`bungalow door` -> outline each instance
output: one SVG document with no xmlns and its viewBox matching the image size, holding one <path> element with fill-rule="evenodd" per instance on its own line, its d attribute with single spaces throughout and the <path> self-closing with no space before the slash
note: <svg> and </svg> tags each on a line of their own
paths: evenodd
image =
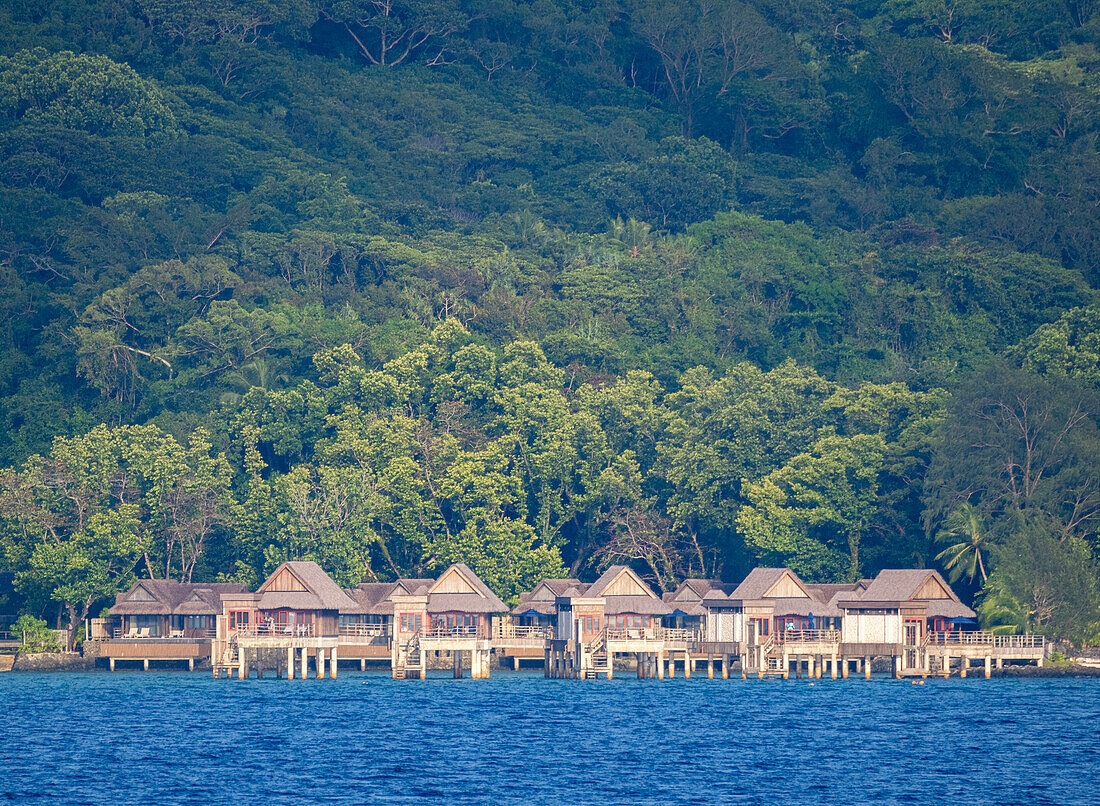
<svg viewBox="0 0 1100 806">
<path fill-rule="evenodd" d="M 918 619 L 906 619 L 904 623 L 904 641 L 906 645 L 915 646 L 921 644 L 922 634 L 922 622 Z"/>
</svg>

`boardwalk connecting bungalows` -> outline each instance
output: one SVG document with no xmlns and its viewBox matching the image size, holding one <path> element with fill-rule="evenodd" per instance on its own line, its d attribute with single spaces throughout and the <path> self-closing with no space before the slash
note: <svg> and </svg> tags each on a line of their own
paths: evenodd
<svg viewBox="0 0 1100 806">
<path fill-rule="evenodd" d="M 494 647 L 502 658 L 511 658 L 514 669 L 519 670 L 521 659 L 536 659 L 544 662 L 549 640 L 554 638 L 558 616 L 557 599 L 572 590 L 580 591 L 589 587 L 577 579 L 569 578 L 543 579 L 532 591 L 520 593 L 520 602 L 511 610 L 511 618 L 500 622 L 493 633 Z"/>
<path fill-rule="evenodd" d="M 738 585 L 693 578 L 660 597 L 628 566 L 611 566 L 591 585 L 575 579 L 544 579 L 510 611 L 466 564 L 453 564 L 436 579 L 403 579 L 342 590 L 315 562 L 295 561 L 281 564 L 255 593 L 238 584 L 194 584 L 144 579 L 119 598 L 110 612 L 117 624 L 101 651 L 113 670 L 117 661 L 187 661 L 189 668 L 209 657 L 215 676 L 247 677 L 270 669 L 289 678 L 336 677 L 339 661 L 388 663 L 395 679 L 426 679 L 429 664 L 449 663 L 459 678 L 468 662 L 472 678 L 488 678 L 492 655 L 519 668 L 519 658 L 541 658 L 547 677 L 609 678 L 630 659 L 640 678 L 690 676 L 705 661 L 707 677 L 727 677 L 738 660 L 742 677 L 847 676 L 853 671 L 870 676 L 873 661 L 887 662 L 895 676 L 966 675 L 977 660 L 987 676 L 1006 661 L 1042 663 L 1046 643 L 1037 635 L 998 635 L 973 630 L 974 616 L 937 572 L 929 570 L 883 570 L 873 579 L 841 584 L 806 583 L 788 568 L 756 568 Z"/>
</svg>

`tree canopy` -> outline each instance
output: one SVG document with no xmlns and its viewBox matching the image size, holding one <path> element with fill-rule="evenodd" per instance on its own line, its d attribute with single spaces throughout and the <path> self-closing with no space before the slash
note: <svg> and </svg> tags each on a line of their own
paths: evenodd
<svg viewBox="0 0 1100 806">
<path fill-rule="evenodd" d="M 343 584 L 431 572 L 461 559 L 507 599 L 549 574 L 593 575 L 611 562 L 627 562 L 663 590 L 688 575 L 740 579 L 755 563 L 787 563 L 813 581 L 841 581 L 893 566 L 936 566 L 951 574 L 990 626 L 1040 629 L 1083 640 L 1096 635 L 1098 522 L 1100 209 L 1098 7 L 1059 0 L 859 3 L 626 0 L 497 2 L 57 0 L 0 10 L 0 468 L 0 569 L 2 609 L 75 622 L 137 576 L 255 582 L 284 558 L 315 558 Z"/>
</svg>

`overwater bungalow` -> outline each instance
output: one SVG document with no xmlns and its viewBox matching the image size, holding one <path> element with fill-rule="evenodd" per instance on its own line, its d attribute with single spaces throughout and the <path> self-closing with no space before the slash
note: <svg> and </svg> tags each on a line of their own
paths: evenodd
<svg viewBox="0 0 1100 806">
<path fill-rule="evenodd" d="M 245 585 L 237 583 L 186 583 L 169 580 L 139 580 L 127 592 L 117 595 L 115 605 L 108 610 L 112 622 L 108 637 L 100 647 L 100 655 L 107 658 L 109 666 L 114 671 L 117 661 L 140 662 L 147 670 L 151 662 L 168 661 L 178 662 L 186 661 L 191 669 L 195 663 L 210 657 L 217 617 L 222 611 L 221 596 L 245 592 Z"/>
<path fill-rule="evenodd" d="M 450 566 L 432 584 L 414 591 L 392 592 L 390 598 L 393 603 L 394 634 L 391 644 L 391 672 L 398 679 L 414 676 L 424 680 L 427 669 L 427 652 L 450 652 L 454 665 L 455 676 L 461 676 L 465 655 L 469 653 L 473 678 L 488 677 L 492 644 L 493 618 L 505 616 L 510 610 L 465 563 L 457 563 Z"/>
<path fill-rule="evenodd" d="M 837 595 L 837 603 L 844 613 L 843 641 L 853 643 L 894 643 L 917 645 L 929 634 L 959 631 L 962 625 L 973 623 L 976 613 L 963 603 L 937 571 L 928 569 L 889 569 L 881 571 L 873 580 L 866 581 L 846 595 Z"/>
</svg>

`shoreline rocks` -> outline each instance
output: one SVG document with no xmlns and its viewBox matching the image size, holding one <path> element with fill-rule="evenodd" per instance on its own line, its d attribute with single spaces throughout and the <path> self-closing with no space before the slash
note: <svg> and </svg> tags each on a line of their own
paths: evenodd
<svg viewBox="0 0 1100 806">
<path fill-rule="evenodd" d="M 56 653 L 18 653 L 15 657 L 12 671 L 41 672 L 85 671 L 91 671 L 95 664 L 94 659 L 86 658 L 79 652 L 58 652 Z"/>
</svg>

